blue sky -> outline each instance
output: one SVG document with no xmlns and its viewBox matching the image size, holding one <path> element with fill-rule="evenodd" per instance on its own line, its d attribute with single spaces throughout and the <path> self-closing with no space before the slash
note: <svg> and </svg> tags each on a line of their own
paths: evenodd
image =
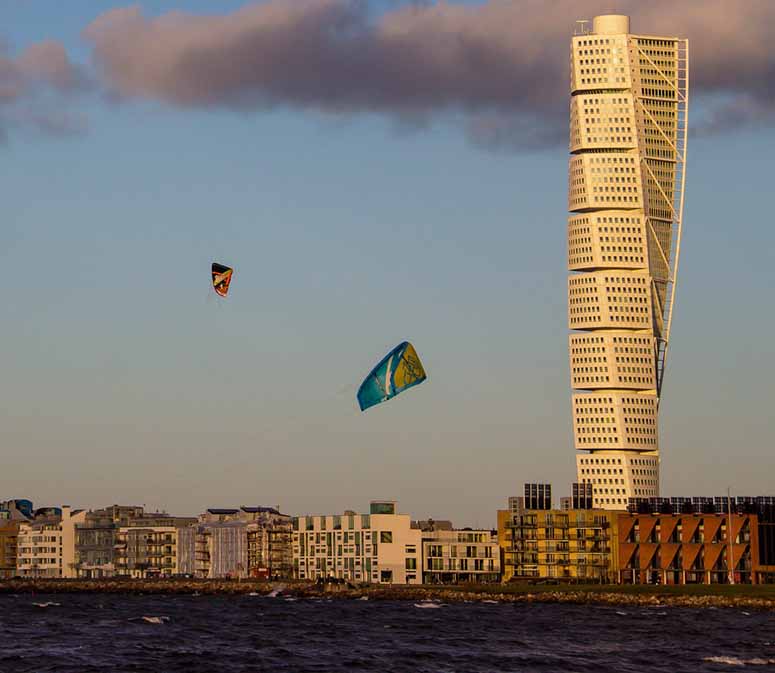
<svg viewBox="0 0 775 673">
<path fill-rule="evenodd" d="M 8 283 L 0 301 L 5 326 L 0 365 L 0 497 L 31 497 L 36 503 L 84 506 L 134 502 L 190 514 L 212 505 L 279 504 L 287 512 L 302 514 L 364 509 L 371 498 L 394 498 L 412 515 L 451 518 L 459 525 L 494 525 L 496 510 L 528 480 L 551 481 L 560 496 L 575 478 L 567 356 L 565 243 L 567 150 L 562 146 L 532 153 L 487 152 L 469 143 L 453 115 L 439 116 L 426 128 L 404 130 L 377 114 L 338 118 L 283 108 L 257 113 L 176 109 L 153 103 L 107 103 L 95 95 L 80 104 L 91 120 L 87 133 L 63 139 L 18 133 L 0 151 L 0 257 Z M 690 140 L 683 254 L 669 364 L 661 410 L 664 494 L 773 493 L 773 400 L 775 249 L 771 203 L 771 128 Z M 78 34 L 103 4 L 81 2 L 55 13 L 41 2 L 3 7 L 0 19 L 15 50 L 47 37 L 62 40 L 75 61 L 87 62 L 90 54 Z M 388 349 L 405 338 L 413 341 L 428 370 L 428 382 L 361 415 L 353 398 L 360 379 Z M 209 263 L 215 259 L 236 268 L 229 300 L 219 302 L 209 288 Z M 207 4 L 190 2 L 179 6 L 196 12 Z M 152 14 L 162 3 L 142 3 Z"/>
</svg>

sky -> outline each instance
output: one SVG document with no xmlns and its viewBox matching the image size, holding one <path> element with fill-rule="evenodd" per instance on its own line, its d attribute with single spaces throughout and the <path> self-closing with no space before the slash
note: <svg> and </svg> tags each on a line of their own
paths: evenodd
<svg viewBox="0 0 775 673">
<path fill-rule="evenodd" d="M 0 363 L 0 499 L 26 497 L 42 505 L 143 504 L 182 515 L 217 506 L 278 505 L 291 515 L 365 511 L 371 499 L 396 499 L 402 512 L 474 526 L 494 526 L 496 511 L 528 481 L 552 482 L 557 499 L 575 478 L 566 323 L 567 59 L 575 18 L 590 18 L 609 3 L 526 0 L 432 3 L 277 0 L 262 2 L 208 2 L 54 3 L 32 0 L 0 6 L 0 260 L 8 283 L 0 301 L 4 329 Z M 775 240 L 772 206 L 772 149 L 775 145 L 775 52 L 765 31 L 775 17 L 775 4 L 746 0 L 734 16 L 722 1 L 638 4 L 621 0 L 614 9 L 633 14 L 632 32 L 688 35 L 692 45 L 692 92 L 684 236 L 669 361 L 660 410 L 662 495 L 775 494 L 775 433 L 773 427 Z M 406 339 L 416 346 L 429 380 L 391 401 L 360 413 L 354 395 L 363 376 L 391 347 Z M 229 296 L 221 302 L 210 288 L 209 265 L 216 260 L 236 268 Z"/>
</svg>

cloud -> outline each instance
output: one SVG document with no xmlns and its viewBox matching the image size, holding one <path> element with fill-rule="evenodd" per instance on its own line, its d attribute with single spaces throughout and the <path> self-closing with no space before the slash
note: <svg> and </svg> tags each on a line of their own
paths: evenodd
<svg viewBox="0 0 775 673">
<path fill-rule="evenodd" d="M 567 136 L 567 50 L 575 19 L 605 12 L 607 0 L 592 0 L 582 5 L 571 0 L 492 0 L 476 6 L 442 2 L 401 4 L 382 14 L 372 16 L 363 0 L 271 0 L 247 5 L 231 14 L 203 16 L 172 12 L 150 19 L 136 6 L 103 13 L 83 31 L 93 46 L 94 62 L 108 90 L 121 97 L 150 99 L 181 107 L 216 107 L 246 110 L 282 105 L 336 113 L 377 112 L 396 118 L 425 118 L 447 111 L 464 112 L 469 136 L 484 147 L 532 147 L 558 143 Z M 730 6 L 728 0 L 654 0 L 650 3 L 622 0 L 618 11 L 631 14 L 633 31 L 645 34 L 680 34 L 691 39 L 693 94 L 744 94 L 732 109 L 711 110 L 703 128 L 719 129 L 772 119 L 775 64 L 768 28 L 775 24 L 775 4 L 770 0 L 745 0 Z"/>
<path fill-rule="evenodd" d="M 82 132 L 86 126 L 86 120 L 83 115 L 69 111 L 67 105 L 71 96 L 89 89 L 89 81 L 83 69 L 71 62 L 64 47 L 59 42 L 45 41 L 32 44 L 16 57 L 10 55 L 5 43 L 0 42 L 0 144 L 7 142 L 12 129 L 30 130 L 56 136 Z"/>
<path fill-rule="evenodd" d="M 135 7 L 105 12 L 84 31 L 94 46 L 95 61 L 107 84 L 122 96 L 150 98 L 181 106 L 259 107 L 283 104 L 340 112 L 374 111 L 400 114 L 433 111 L 450 106 L 475 107 L 519 106 L 542 97 L 541 50 L 532 45 L 514 45 L 513 34 L 501 22 L 510 11 L 505 3 L 491 3 L 479 9 L 448 5 L 402 7 L 372 21 L 364 3 L 347 0 L 274 0 L 252 4 L 226 16 L 195 16 L 174 12 L 149 20 Z"/>
<path fill-rule="evenodd" d="M 17 66 L 21 72 L 31 83 L 36 81 L 64 93 L 76 92 L 88 88 L 88 79 L 82 68 L 71 62 L 63 45 L 54 41 L 45 41 L 33 44 L 23 51 L 17 59 Z"/>
<path fill-rule="evenodd" d="M 144 99 L 182 108 L 214 108 L 250 112 L 279 106 L 310 110 L 339 118 L 373 112 L 390 118 L 397 128 L 420 128 L 441 117 L 461 119 L 470 140 L 489 149 L 531 149 L 562 144 L 567 140 L 568 46 L 577 19 L 608 12 L 611 0 L 484 0 L 478 4 L 396 0 L 377 13 L 367 0 L 266 0 L 248 3 L 232 13 L 202 15 L 173 11 L 149 17 L 136 5 L 104 11 L 82 31 L 92 49 L 92 68 L 106 99 L 127 101 Z M 775 3 L 770 0 L 650 0 L 619 0 L 617 10 L 631 15 L 633 33 L 688 36 L 691 44 L 691 96 L 702 105 L 693 105 L 691 125 L 701 133 L 715 133 L 746 126 L 775 124 L 775 54 L 768 31 L 775 22 Z M 54 132 L 83 129 L 83 121 L 75 115 L 53 115 L 52 100 L 68 100 L 90 88 L 84 68 L 71 62 L 61 44 L 50 41 L 34 44 L 13 59 L 0 49 L 0 135 L 12 122 Z M 2 114 L 10 106 L 16 106 L 16 115 Z"/>
</svg>

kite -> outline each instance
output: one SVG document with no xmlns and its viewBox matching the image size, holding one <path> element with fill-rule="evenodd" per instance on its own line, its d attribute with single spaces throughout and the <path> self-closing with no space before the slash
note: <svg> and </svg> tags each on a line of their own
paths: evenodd
<svg viewBox="0 0 775 673">
<path fill-rule="evenodd" d="M 213 262 L 211 271 L 213 288 L 219 296 L 224 297 L 227 295 L 232 277 L 233 269 L 223 265 Z"/>
<path fill-rule="evenodd" d="M 392 398 L 407 389 L 423 382 L 427 377 L 416 351 L 409 342 L 403 342 L 392 350 L 376 365 L 363 382 L 358 390 L 357 397 L 361 411 Z"/>
</svg>

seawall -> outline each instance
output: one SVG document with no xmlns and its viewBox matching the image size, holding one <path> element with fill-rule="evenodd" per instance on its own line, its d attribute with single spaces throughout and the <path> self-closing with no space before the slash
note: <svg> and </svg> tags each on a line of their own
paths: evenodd
<svg viewBox="0 0 775 673">
<path fill-rule="evenodd" d="M 351 599 L 459 602 L 484 600 L 515 603 L 562 603 L 649 607 L 658 605 L 703 608 L 719 608 L 732 607 L 761 610 L 775 610 L 775 585 L 750 586 L 700 585 L 659 587 L 638 585 L 613 586 L 608 585 L 535 586 L 523 584 L 460 586 L 406 586 L 319 584 L 289 581 L 284 582 L 220 580 L 110 579 L 94 580 L 26 579 L 0 581 L 0 593 L 33 593 L 37 594 L 92 593 L 150 595 L 244 595 L 253 594 L 312 598 L 319 597 Z"/>
</svg>

